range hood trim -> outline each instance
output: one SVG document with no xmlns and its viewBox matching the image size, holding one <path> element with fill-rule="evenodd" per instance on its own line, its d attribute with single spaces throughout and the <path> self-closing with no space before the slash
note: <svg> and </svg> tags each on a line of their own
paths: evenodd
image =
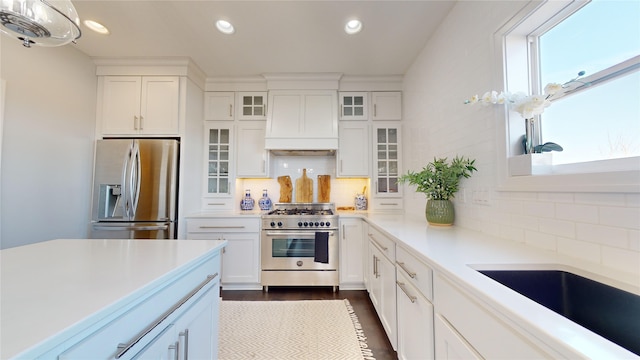
<svg viewBox="0 0 640 360">
<path fill-rule="evenodd" d="M 271 154 L 278 156 L 335 156 L 337 150 L 331 149 L 308 149 L 304 150 L 282 149 L 270 149 Z"/>
</svg>

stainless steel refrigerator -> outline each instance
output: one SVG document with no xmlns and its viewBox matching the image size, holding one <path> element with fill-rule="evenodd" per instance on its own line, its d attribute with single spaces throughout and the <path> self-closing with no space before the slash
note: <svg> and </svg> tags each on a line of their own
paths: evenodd
<svg viewBox="0 0 640 360">
<path fill-rule="evenodd" d="M 92 219 L 90 237 L 96 239 L 176 239 L 179 143 L 177 140 L 157 139 L 107 139 L 97 141 L 94 174 L 92 210 Z"/>
</svg>

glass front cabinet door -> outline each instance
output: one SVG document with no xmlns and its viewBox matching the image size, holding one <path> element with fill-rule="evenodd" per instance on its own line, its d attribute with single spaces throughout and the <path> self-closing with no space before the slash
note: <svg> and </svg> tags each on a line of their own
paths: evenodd
<svg viewBox="0 0 640 360">
<path fill-rule="evenodd" d="M 266 110 L 267 92 L 238 92 L 236 101 L 238 112 L 236 118 L 239 120 L 266 120 Z"/>
<path fill-rule="evenodd" d="M 232 200 L 233 188 L 233 173 L 232 169 L 233 159 L 232 149 L 233 129 L 233 122 L 219 121 L 207 121 L 205 125 L 205 167 L 205 192 L 203 208 L 209 210 L 213 210 L 218 209 L 225 210 L 233 208 Z"/>
<path fill-rule="evenodd" d="M 368 92 L 340 92 L 340 120 L 367 120 L 368 116 L 367 112 L 368 102 L 367 103 L 368 96 Z"/>
<path fill-rule="evenodd" d="M 375 122 L 374 127 L 374 177 L 375 195 L 379 197 L 401 197 L 401 188 L 397 182 L 401 172 L 401 145 L 400 122 L 382 123 Z"/>
</svg>

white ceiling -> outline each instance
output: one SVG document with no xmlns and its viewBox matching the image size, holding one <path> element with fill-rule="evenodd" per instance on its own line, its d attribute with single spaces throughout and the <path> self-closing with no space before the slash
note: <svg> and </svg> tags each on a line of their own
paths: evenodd
<svg viewBox="0 0 640 360">
<path fill-rule="evenodd" d="M 81 20 L 90 19 L 103 23 L 112 31 L 109 36 L 99 35 L 82 26 L 82 36 L 75 46 L 89 56 L 102 57 L 163 57 L 167 56 L 190 57 L 210 77 L 252 76 L 269 73 L 330 72 L 352 75 L 403 75 L 433 32 L 456 2 L 452 0 L 376 1 L 266 1 L 204 1 L 177 0 L 166 1 L 72 0 Z M 357 18 L 364 22 L 363 32 L 348 36 L 343 30 L 346 20 Z M 233 23 L 237 31 L 232 35 L 224 35 L 216 31 L 214 21 L 222 18 Z"/>
</svg>

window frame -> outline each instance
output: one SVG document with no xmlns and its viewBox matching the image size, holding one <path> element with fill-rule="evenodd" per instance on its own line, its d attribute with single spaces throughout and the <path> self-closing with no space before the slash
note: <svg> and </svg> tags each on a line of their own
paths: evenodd
<svg viewBox="0 0 640 360">
<path fill-rule="evenodd" d="M 549 167 L 550 171 L 541 175 L 512 176 L 510 172 L 509 159 L 517 157 L 522 153 L 519 142 L 523 129 L 524 120 L 519 114 L 504 108 L 495 112 L 499 126 L 497 125 L 498 189 L 502 191 L 586 192 L 611 192 L 640 193 L 640 157 L 635 157 L 570 164 L 557 165 Z M 532 79 L 539 79 L 537 65 L 533 64 L 537 50 L 533 35 L 540 34 L 557 24 L 590 2 L 589 0 L 562 0 L 556 1 L 534 0 L 526 3 L 516 15 L 494 33 L 494 48 L 496 63 L 495 88 L 503 88 L 508 91 L 526 91 L 530 93 L 538 93 L 542 84 Z M 584 78 L 584 81 L 595 81 L 625 67 L 623 63 Z M 537 137 L 541 128 L 537 125 Z M 522 161 L 524 157 L 512 160 Z"/>
</svg>

